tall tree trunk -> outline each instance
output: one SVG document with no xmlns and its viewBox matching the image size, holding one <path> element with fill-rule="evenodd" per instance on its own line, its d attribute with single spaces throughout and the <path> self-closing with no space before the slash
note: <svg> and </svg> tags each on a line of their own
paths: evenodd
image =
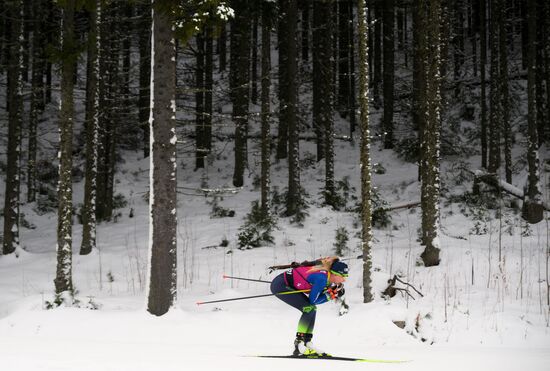
<svg viewBox="0 0 550 371">
<path fill-rule="evenodd" d="M 226 48 L 227 38 L 227 28 L 226 24 L 221 25 L 221 29 L 217 44 L 217 47 L 219 55 L 219 72 L 224 72 L 226 68 L 227 46 Z"/>
<path fill-rule="evenodd" d="M 310 0 L 300 1 L 301 9 L 302 13 L 301 32 L 302 37 L 301 38 L 301 45 L 302 60 L 305 65 L 309 60 L 309 42 L 310 20 L 309 21 L 310 13 Z"/>
<path fill-rule="evenodd" d="M 59 173 L 58 196 L 59 203 L 58 210 L 57 248 L 57 268 L 55 281 L 55 292 L 59 294 L 73 291 L 72 276 L 72 152 L 74 105 L 73 95 L 74 91 L 74 63 L 76 56 L 74 34 L 74 22 L 75 0 L 68 0 L 64 2 L 62 24 L 62 51 L 63 59 L 61 63 L 61 90 L 59 120 L 60 141 L 59 146 Z"/>
<path fill-rule="evenodd" d="M 195 87 L 195 116 L 196 140 L 195 163 L 195 169 L 204 168 L 204 159 L 206 152 L 204 143 L 205 131 L 204 121 L 205 117 L 204 97 L 205 91 L 205 70 L 204 66 L 205 58 L 205 33 L 202 31 L 196 34 L 196 50 Z"/>
<path fill-rule="evenodd" d="M 317 161 L 321 161 L 325 156 L 325 130 L 323 110 L 326 106 L 322 103 L 326 103 L 325 98 L 330 91 L 325 89 L 332 89 L 331 83 L 332 79 L 324 82 L 321 72 L 325 67 L 331 68 L 332 73 L 332 65 L 329 60 L 332 54 L 327 52 L 323 40 L 331 39 L 327 33 L 331 32 L 326 22 L 327 8 L 329 15 L 332 8 L 332 4 L 329 5 L 326 1 L 314 1 L 313 6 L 312 52 L 312 112 L 313 126 L 316 136 Z M 332 53 L 332 43 L 330 47 Z"/>
<path fill-rule="evenodd" d="M 464 56 L 465 52 L 464 47 L 464 8 L 463 0 L 454 0 L 453 19 L 453 41 L 454 67 L 454 72 L 455 98 L 459 97 L 460 89 L 461 70 L 464 63 Z"/>
<path fill-rule="evenodd" d="M 522 213 L 522 217 L 529 223 L 537 223 L 542 220 L 543 216 L 542 195 L 540 189 L 539 166 L 538 140 L 536 102 L 536 43 L 530 42 L 528 50 L 528 84 L 527 88 L 528 98 L 528 150 L 527 154 L 528 168 L 528 176 Z M 537 16 L 536 0 L 528 0 L 528 24 L 529 40 L 536 40 Z"/>
<path fill-rule="evenodd" d="M 270 121 L 271 117 L 270 110 L 270 85 L 271 63 L 270 52 L 271 54 L 271 28 L 273 8 L 270 2 L 262 2 L 262 15 L 261 19 L 262 25 L 261 67 L 261 133 L 262 137 L 261 148 L 261 206 L 262 214 L 267 218 L 270 209 L 269 202 L 270 176 Z"/>
<path fill-rule="evenodd" d="M 204 132 L 204 138 L 203 145 L 206 150 L 206 154 L 210 153 L 212 146 L 213 98 L 213 26 L 207 26 L 205 36 L 205 65 L 204 100 L 204 116 L 203 121 L 205 129 Z"/>
<path fill-rule="evenodd" d="M 441 96 L 440 92 L 441 80 L 439 75 L 440 67 L 440 33 L 441 11 L 441 0 L 421 0 L 421 9 L 425 7 L 424 20 L 426 36 L 422 44 L 424 58 L 423 63 L 426 84 L 425 105 L 425 127 L 423 133 L 423 143 L 422 148 L 424 152 L 422 170 L 423 174 L 421 187 L 423 231 L 422 232 L 425 249 L 421 256 L 426 267 L 439 265 L 439 199 L 440 186 L 439 169 L 439 157 L 441 120 L 440 116 L 441 104 Z"/>
<path fill-rule="evenodd" d="M 235 164 L 233 178 L 233 185 L 240 188 L 244 183 L 244 171 L 247 165 L 247 136 L 249 92 L 250 40 L 250 30 L 248 25 L 249 9 L 250 4 L 248 0 L 236 0 L 232 3 L 235 10 L 235 18 L 233 22 L 231 41 L 231 55 L 235 62 L 232 67 L 233 81 L 232 95 L 233 109 L 232 117 L 235 124 Z"/>
<path fill-rule="evenodd" d="M 287 28 L 286 49 L 288 54 L 287 63 L 287 82 L 285 85 L 287 89 L 288 105 L 287 111 L 288 127 L 288 164 L 289 168 L 288 187 L 288 191 L 286 203 L 286 212 L 287 216 L 295 216 L 295 221 L 301 224 L 301 205 L 299 155 L 299 137 L 298 114 L 297 110 L 298 98 L 297 94 L 298 90 L 297 83 L 297 45 L 296 41 L 297 9 L 297 0 L 289 0 L 287 11 Z"/>
<path fill-rule="evenodd" d="M 252 104 L 257 104 L 258 96 L 257 78 L 258 42 L 258 21 L 259 17 L 258 13 L 257 6 L 252 6 L 252 19 L 253 17 L 252 26 L 252 34 L 251 47 L 252 51 L 251 60 L 251 78 L 250 76 L 251 84 L 251 91 L 250 95 Z"/>
<path fill-rule="evenodd" d="M 90 67 L 87 82 L 87 86 L 86 137 L 86 161 L 85 176 L 84 203 L 82 215 L 83 223 L 82 241 L 80 251 L 80 255 L 86 255 L 96 248 L 96 228 L 97 182 L 98 151 L 99 139 L 99 79 L 101 78 L 99 68 L 99 55 L 101 48 L 101 42 L 99 30 L 102 20 L 102 0 L 96 0 L 89 12 L 90 30 L 88 36 L 88 63 Z"/>
<path fill-rule="evenodd" d="M 507 11 L 501 7 L 501 8 L 493 10 L 498 19 L 499 23 L 499 49 L 500 57 L 499 61 L 500 73 L 499 80 L 501 100 L 502 118 L 502 130 L 504 138 L 504 147 L 505 169 L 506 182 L 512 183 L 512 157 L 511 153 L 512 149 L 512 135 L 510 123 L 509 110 L 510 104 L 508 82 L 508 62 L 507 39 Z"/>
<path fill-rule="evenodd" d="M 139 5 L 139 14 L 140 18 L 138 23 L 139 25 L 138 31 L 139 35 L 139 96 L 138 100 L 139 118 L 139 125 L 141 126 L 143 134 L 143 149 L 144 157 L 149 156 L 150 149 L 149 146 L 149 134 L 150 130 L 149 126 L 150 98 L 150 91 L 151 55 L 151 9 L 150 2 L 145 2 Z"/>
<path fill-rule="evenodd" d="M 355 46 L 354 27 L 353 28 L 354 21 L 353 6 L 350 2 L 350 11 L 349 15 L 350 17 L 348 21 L 350 26 L 348 27 L 350 44 L 349 42 L 349 71 L 350 77 L 348 80 L 350 85 L 349 89 L 350 95 L 349 94 L 348 108 L 350 115 L 349 121 L 350 123 L 350 131 L 349 135 L 351 139 L 355 131 L 356 123 L 356 98 L 355 93 L 356 89 L 355 80 L 356 77 L 355 72 Z"/>
<path fill-rule="evenodd" d="M 384 65 L 383 72 L 383 85 L 384 107 L 383 119 L 384 137 L 384 149 L 392 149 L 394 145 L 394 138 L 393 134 L 394 128 L 393 118 L 394 102 L 394 16 L 394 0 L 385 0 L 383 10 L 383 60 Z"/>
<path fill-rule="evenodd" d="M 423 41 L 423 27 L 424 27 L 420 3 L 416 2 L 413 6 L 413 23 L 412 27 L 413 31 L 413 70 L 412 93 L 412 100 L 411 115 L 414 129 L 418 131 L 418 135 L 419 149 L 423 140 L 422 135 L 425 126 L 424 117 L 424 113 L 425 109 L 423 105 L 425 101 L 425 76 L 423 73 L 423 54 L 422 56 L 423 51 L 421 46 Z M 420 153 L 418 164 L 419 169 L 418 178 L 420 181 L 422 170 L 422 151 L 419 151 Z"/>
<path fill-rule="evenodd" d="M 27 173 L 27 202 L 34 202 L 36 199 L 36 171 L 37 149 L 37 132 L 39 117 L 43 111 L 43 72 L 44 68 L 43 43 L 44 43 L 42 26 L 43 22 L 41 18 L 43 9 L 42 0 L 38 0 L 34 2 L 33 34 L 32 39 L 32 81 L 30 111 L 29 119 L 28 136 Z"/>
<path fill-rule="evenodd" d="M 351 28 L 350 20 L 351 4 L 350 0 L 345 0 L 343 1 L 339 1 L 338 24 L 338 85 L 337 106 L 338 111 L 343 118 L 347 117 L 349 107 L 350 85 L 350 73 L 349 69 L 350 55 L 350 33 L 349 28 Z M 329 14 L 325 14 L 324 17 L 327 18 L 331 16 L 329 11 Z"/>
<path fill-rule="evenodd" d="M 334 158 L 334 134 L 333 111 L 335 97 L 332 93 L 333 69 L 331 58 L 332 54 L 332 45 L 333 26 L 330 12 L 333 7 L 333 0 L 316 1 L 314 10 L 315 24 L 315 40 L 314 49 L 316 50 L 315 55 L 313 75 L 318 77 L 314 79 L 313 93 L 314 95 L 314 104 L 318 105 L 314 109 L 314 127 L 319 131 L 317 141 L 323 141 L 322 150 L 324 151 L 323 156 L 325 160 L 325 187 L 324 191 L 325 203 L 334 207 L 336 206 L 335 199 Z M 343 79 L 348 79 L 349 72 L 347 66 L 345 67 Z M 340 42 L 340 47 L 348 50 L 347 40 L 343 46 Z M 346 63 L 348 62 L 347 55 L 345 55 Z M 340 70 L 340 77 L 342 77 L 342 70 Z M 346 16 L 345 23 L 349 20 Z M 339 5 L 347 5 L 343 3 Z M 339 57 L 343 57 L 342 53 Z"/>
<path fill-rule="evenodd" d="M 480 100 L 481 111 L 480 114 L 481 140 L 481 167 L 487 169 L 488 164 L 487 147 L 487 115 L 486 92 L 486 75 L 487 53 L 486 14 L 487 0 L 480 0 L 480 10 L 479 14 L 480 18 L 480 76 L 481 81 Z"/>
<path fill-rule="evenodd" d="M 149 247 L 149 278 L 147 288 L 147 309 L 151 314 L 159 316 L 164 314 L 174 305 L 177 294 L 177 256 L 177 222 L 176 133 L 175 107 L 176 87 L 176 53 L 172 17 L 167 0 L 153 2 L 153 28 L 151 45 L 153 52 L 151 84 L 151 111 L 150 116 L 151 140 L 150 167 L 151 177 L 149 200 L 150 206 Z"/>
<path fill-rule="evenodd" d="M 359 65 L 359 98 L 360 118 L 361 140 L 360 159 L 361 163 L 361 206 L 362 234 L 363 270 L 363 302 L 366 303 L 373 301 L 372 264 L 372 216 L 371 193 L 371 171 L 370 148 L 369 105 L 369 77 L 368 38 L 368 26 L 365 0 L 358 0 L 358 7 L 357 11 L 358 21 Z"/>
<path fill-rule="evenodd" d="M 22 15 L 23 4 L 21 0 L 14 0 L 9 3 L 8 13 L 10 17 L 10 22 L 9 54 L 7 70 L 8 74 L 8 127 L 8 134 L 5 193 L 4 216 L 3 254 L 12 254 L 19 248 L 19 200 L 20 178 L 19 170 L 23 108 L 22 83 L 22 62 L 23 54 L 21 40 L 23 31 L 22 22 Z"/>
<path fill-rule="evenodd" d="M 278 32 L 278 75 L 279 85 L 278 89 L 279 107 L 278 134 L 276 157 L 278 160 L 287 158 L 288 154 L 288 104 L 289 106 L 287 94 L 288 90 L 286 85 L 288 82 L 288 52 L 287 48 L 288 28 L 287 24 L 288 20 L 287 9 L 289 0 L 278 0 L 279 11 Z"/>
<path fill-rule="evenodd" d="M 376 108 L 380 106 L 380 97 L 379 90 L 382 79 L 382 13 L 383 7 L 382 9 L 381 1 L 377 0 L 373 0 L 373 11 L 375 20 L 374 27 L 374 32 L 373 51 L 374 55 L 373 60 L 373 79 L 372 83 L 373 91 L 373 102 Z"/>
<path fill-rule="evenodd" d="M 502 112 L 500 102 L 499 79 L 499 26 L 497 18 L 493 12 L 500 6 L 500 0 L 490 0 L 492 12 L 490 22 L 491 57 L 490 76 L 491 80 L 490 85 L 490 109 L 489 132 L 489 147 L 488 170 L 491 173 L 496 173 L 500 167 L 501 162 L 500 149 L 501 124 Z"/>
</svg>

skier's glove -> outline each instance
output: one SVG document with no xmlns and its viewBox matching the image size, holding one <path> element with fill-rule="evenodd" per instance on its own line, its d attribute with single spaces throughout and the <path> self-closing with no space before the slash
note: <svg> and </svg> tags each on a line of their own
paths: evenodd
<svg viewBox="0 0 550 371">
<path fill-rule="evenodd" d="M 326 289 L 327 300 L 334 300 L 342 296 L 346 293 L 342 284 L 334 284 L 330 286 Z"/>
</svg>

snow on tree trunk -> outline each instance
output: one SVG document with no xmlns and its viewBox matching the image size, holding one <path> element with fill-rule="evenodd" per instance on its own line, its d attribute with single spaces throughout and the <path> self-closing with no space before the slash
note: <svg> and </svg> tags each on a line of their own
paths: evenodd
<svg viewBox="0 0 550 371">
<path fill-rule="evenodd" d="M 440 187 L 439 164 L 440 151 L 441 109 L 440 42 L 441 0 L 422 0 L 419 5 L 422 13 L 425 35 L 422 39 L 423 73 L 425 77 L 426 87 L 424 110 L 425 118 L 425 126 L 422 137 L 422 148 L 423 154 L 421 194 L 422 204 L 422 232 L 425 249 L 421 256 L 425 266 L 439 265 L 439 207 Z"/>
<path fill-rule="evenodd" d="M 152 314 L 159 316 L 167 312 L 176 301 L 176 273 L 177 228 L 176 169 L 176 116 L 175 95 L 176 83 L 175 78 L 176 66 L 175 59 L 176 55 L 173 22 L 167 2 L 157 1 L 153 3 L 152 18 L 151 66 L 150 139 L 150 194 L 149 265 L 147 285 L 147 310 Z"/>
<path fill-rule="evenodd" d="M 360 112 L 361 146 L 360 158 L 361 164 L 361 187 L 362 209 L 362 240 L 363 262 L 363 301 L 366 303 L 373 301 L 372 282 L 372 256 L 371 252 L 372 236 L 372 216 L 371 193 L 371 171 L 370 148 L 369 107 L 369 77 L 368 38 L 367 8 L 364 0 L 358 0 L 358 13 L 359 63 L 359 102 Z"/>
<path fill-rule="evenodd" d="M 63 3 L 62 32 L 61 93 L 60 100 L 59 125 L 60 138 L 59 147 L 59 155 L 58 207 L 57 252 L 57 266 L 55 282 L 55 288 L 56 294 L 73 291 L 72 276 L 72 158 L 73 125 L 74 113 L 74 103 L 73 99 L 75 64 L 76 53 L 74 35 L 74 22 L 75 0 L 68 0 Z"/>
<path fill-rule="evenodd" d="M 90 65 L 89 78 L 87 82 L 88 92 L 86 132 L 86 151 L 85 190 L 83 211 L 82 215 L 83 221 L 83 231 L 80 255 L 88 255 L 96 246 L 96 219 L 97 185 L 98 149 L 99 133 L 99 80 L 101 77 L 99 71 L 99 55 L 101 48 L 101 42 L 99 30 L 101 22 L 101 0 L 96 0 L 90 12 L 90 28 L 88 44 L 88 62 Z"/>
<path fill-rule="evenodd" d="M 8 101 L 9 105 L 8 122 L 8 136 L 4 214 L 3 254 L 10 254 L 15 252 L 19 247 L 19 192 L 20 182 L 19 165 L 21 149 L 21 133 L 23 108 L 22 85 L 22 69 L 23 53 L 21 41 L 23 30 L 22 19 L 23 15 L 22 10 L 22 1 L 14 1 L 10 3 L 9 12 L 11 19 L 11 44 L 9 52 L 8 69 L 7 74 L 9 75 L 8 84 Z"/>
</svg>

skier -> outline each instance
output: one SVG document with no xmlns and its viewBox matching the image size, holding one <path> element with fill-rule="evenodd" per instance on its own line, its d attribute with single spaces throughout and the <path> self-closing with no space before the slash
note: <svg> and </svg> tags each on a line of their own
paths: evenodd
<svg viewBox="0 0 550 371">
<path fill-rule="evenodd" d="M 271 284 L 271 292 L 275 294 L 291 290 L 310 290 L 308 294 L 301 293 L 282 295 L 276 295 L 281 300 L 302 312 L 298 325 L 294 347 L 293 356 L 320 354 L 321 355 L 328 355 L 315 347 L 311 341 L 313 336 L 313 331 L 316 315 L 316 306 L 344 295 L 343 283 L 348 275 L 348 267 L 346 263 L 339 261 L 338 257 L 332 256 L 323 258 L 317 261 L 318 265 L 310 266 L 299 266 L 284 272 L 274 278 Z"/>
</svg>

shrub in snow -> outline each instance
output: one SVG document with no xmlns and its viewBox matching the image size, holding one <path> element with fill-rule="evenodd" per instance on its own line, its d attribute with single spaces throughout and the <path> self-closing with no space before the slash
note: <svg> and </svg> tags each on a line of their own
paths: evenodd
<svg viewBox="0 0 550 371">
<path fill-rule="evenodd" d="M 263 213 L 259 205 L 258 201 L 253 201 L 250 213 L 245 216 L 245 224 L 239 228 L 238 239 L 239 248 L 242 249 L 256 248 L 268 244 L 274 244 L 274 238 L 272 234 L 273 230 L 277 227 L 275 218 L 271 214 L 266 215 Z"/>
<path fill-rule="evenodd" d="M 224 199 L 216 195 L 215 194 L 211 201 L 207 201 L 207 205 L 208 203 L 212 208 L 210 215 L 211 218 L 215 218 L 234 217 L 235 215 L 235 211 L 223 207 L 219 205 L 219 200 L 223 200 Z"/>
<path fill-rule="evenodd" d="M 336 232 L 335 241 L 333 245 L 335 249 L 335 255 L 339 256 L 343 256 L 345 252 L 349 249 L 348 248 L 347 244 L 349 240 L 349 233 L 345 227 L 340 227 L 336 229 Z"/>
</svg>

